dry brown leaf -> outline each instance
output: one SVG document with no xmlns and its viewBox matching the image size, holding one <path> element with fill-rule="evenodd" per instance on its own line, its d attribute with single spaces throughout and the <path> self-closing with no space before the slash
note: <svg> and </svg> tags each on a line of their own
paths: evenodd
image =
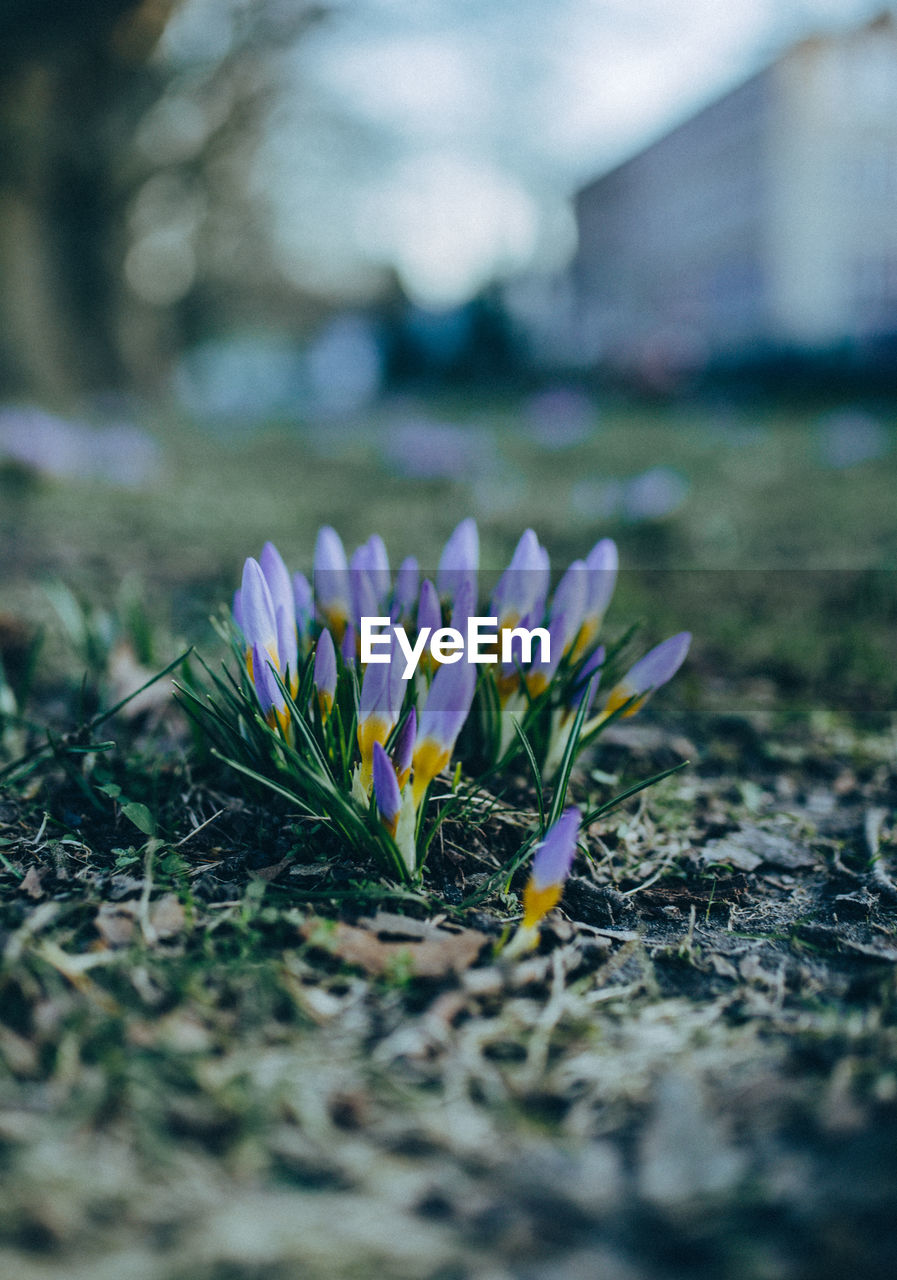
<svg viewBox="0 0 897 1280">
<path fill-rule="evenodd" d="M 184 909 L 175 893 L 167 893 L 152 904 L 149 915 L 150 923 L 158 939 L 166 939 L 176 937 L 183 932 L 186 921 Z"/>
<path fill-rule="evenodd" d="M 44 892 L 41 883 L 40 877 L 35 867 L 31 865 L 28 870 L 21 883 L 21 889 L 33 899 L 38 899 L 42 897 Z"/>
<path fill-rule="evenodd" d="M 136 904 L 130 903 L 119 904 L 101 903 L 94 924 L 106 947 L 121 947 L 129 945 L 133 938 L 135 927 Z"/>
<path fill-rule="evenodd" d="M 294 859 L 294 854 L 291 853 L 276 863 L 257 868 L 249 872 L 250 879 L 260 880 L 269 883 L 274 881 L 281 873 Z"/>
<path fill-rule="evenodd" d="M 389 971 L 408 973 L 416 977 L 438 978 L 469 969 L 489 940 L 486 935 L 476 930 L 438 924 L 434 921 L 420 921 L 381 911 L 375 918 L 360 920 L 358 926 L 312 918 L 300 925 L 300 932 L 306 940 L 372 975 L 380 975 Z"/>
</svg>

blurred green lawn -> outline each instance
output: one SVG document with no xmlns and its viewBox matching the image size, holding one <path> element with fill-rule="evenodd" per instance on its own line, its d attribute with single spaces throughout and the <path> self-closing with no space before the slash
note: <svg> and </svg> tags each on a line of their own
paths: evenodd
<svg viewBox="0 0 897 1280">
<path fill-rule="evenodd" d="M 361 421 L 322 424 L 286 423 L 219 432 L 161 413 L 147 424 L 164 449 L 163 473 L 147 490 L 129 491 L 88 482 L 43 479 L 7 466 L 0 475 L 0 609 L 37 621 L 49 617 L 40 584 L 58 576 L 88 601 L 111 603 L 125 578 L 139 578 L 150 617 L 191 641 L 209 642 L 208 613 L 219 602 L 229 600 L 244 559 L 271 537 L 292 566 L 308 570 L 317 526 L 331 522 L 350 547 L 377 529 L 385 538 L 394 564 L 410 553 L 432 569 L 447 535 L 459 519 L 473 513 L 481 524 L 484 565 L 499 570 L 525 526 L 535 527 L 559 569 L 608 533 L 618 540 L 624 570 L 609 623 L 642 616 L 651 640 L 673 630 L 692 629 L 706 668 L 719 674 L 771 675 L 780 687 L 882 711 L 892 708 L 897 637 L 897 411 L 891 407 L 874 411 L 874 442 L 850 451 L 851 416 L 833 408 L 794 410 L 705 405 L 643 408 L 615 405 L 591 413 L 567 446 L 534 429 L 523 402 L 509 399 L 487 403 L 459 398 L 396 402 Z M 453 446 L 442 475 L 423 475 L 446 430 Z"/>
</svg>

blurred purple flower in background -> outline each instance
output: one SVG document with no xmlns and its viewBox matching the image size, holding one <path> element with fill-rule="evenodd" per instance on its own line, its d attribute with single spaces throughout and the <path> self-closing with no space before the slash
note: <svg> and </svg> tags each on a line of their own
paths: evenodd
<svg viewBox="0 0 897 1280">
<path fill-rule="evenodd" d="M 616 478 L 603 480 L 583 479 L 572 487 L 570 497 L 571 507 L 579 514 L 594 519 L 617 519 L 632 524 L 664 519 L 676 513 L 686 502 L 690 487 L 689 478 L 673 468 L 659 464 L 627 480 Z"/>
<path fill-rule="evenodd" d="M 593 433 L 597 424 L 598 417 L 594 404 L 584 392 L 571 387 L 555 387 L 537 393 L 528 400 L 524 408 L 524 415 L 532 440 L 546 450 L 562 450 L 584 443 Z"/>
<path fill-rule="evenodd" d="M 382 445 L 382 457 L 387 470 L 401 476 L 417 479 L 446 479 L 465 480 L 477 470 L 492 466 L 495 455 L 495 444 L 491 434 L 479 429 L 419 417 L 396 422 L 384 437 Z"/>
<path fill-rule="evenodd" d="M 126 488 L 139 488 L 150 484 L 161 475 L 162 453 L 158 443 L 144 431 L 132 424 L 118 423 L 103 427 L 94 427 L 84 422 L 64 419 L 33 407 L 0 407 L 0 463 L 8 459 L 47 477 L 58 479 L 90 480 Z"/>
</svg>

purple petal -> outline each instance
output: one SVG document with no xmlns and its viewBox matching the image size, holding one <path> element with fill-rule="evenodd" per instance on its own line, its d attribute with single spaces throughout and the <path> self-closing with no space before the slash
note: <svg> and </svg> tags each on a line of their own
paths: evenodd
<svg viewBox="0 0 897 1280">
<path fill-rule="evenodd" d="M 335 695 L 337 680 L 337 670 L 336 655 L 331 633 L 325 628 L 319 636 L 316 647 L 313 678 L 315 687 L 318 692 L 325 695 L 332 701 Z"/>
<path fill-rule="evenodd" d="M 390 660 L 388 668 L 389 675 L 387 688 L 388 706 L 390 718 L 390 722 L 394 724 L 399 718 L 408 684 L 412 677 L 407 682 L 404 677 L 404 672 L 406 661 L 393 634 L 390 651 Z"/>
<path fill-rule="evenodd" d="M 340 647 L 340 651 L 344 664 L 348 666 L 354 664 L 357 658 L 357 633 L 353 624 L 349 621 L 344 632 Z"/>
<path fill-rule="evenodd" d="M 470 517 L 459 523 L 447 541 L 440 560 L 437 575 L 437 585 L 440 596 L 454 599 L 460 589 L 463 582 L 470 581 L 476 593 L 476 577 L 479 564 L 479 536 L 475 520 Z"/>
<path fill-rule="evenodd" d="M 333 611 L 344 617 L 348 617 L 350 606 L 349 575 L 345 551 L 341 539 L 331 526 L 323 526 L 319 531 L 315 545 L 313 584 L 319 607 L 326 613 Z"/>
<path fill-rule="evenodd" d="M 393 750 L 393 762 L 396 773 L 400 776 L 410 770 L 417 733 L 417 720 L 415 708 L 413 706 L 397 735 Z"/>
<path fill-rule="evenodd" d="M 563 884 L 570 872 L 576 852 L 576 844 L 582 815 L 578 807 L 572 806 L 565 810 L 557 821 L 546 833 L 535 853 L 532 866 L 532 878 L 537 890 Z"/>
<path fill-rule="evenodd" d="M 434 739 L 446 749 L 451 750 L 470 711 L 476 687 L 477 674 L 475 665 L 462 660 L 453 664 L 441 664 L 437 669 L 420 719 L 418 742 L 428 738 Z"/>
<path fill-rule="evenodd" d="M 293 575 L 292 581 L 294 604 L 297 626 L 301 634 L 305 634 L 309 629 L 313 615 L 313 599 L 311 587 L 304 574 L 298 572 Z"/>
<path fill-rule="evenodd" d="M 369 570 L 353 566 L 350 569 L 352 609 L 352 619 L 356 626 L 360 627 L 360 620 L 365 617 L 375 617 L 380 613 L 376 591 L 371 578 Z"/>
<path fill-rule="evenodd" d="M 474 614 L 476 604 L 475 590 L 472 581 L 466 580 L 461 585 L 455 596 L 451 619 L 451 626 L 460 632 L 466 641 L 469 618 Z"/>
<path fill-rule="evenodd" d="M 442 617 L 439 599 L 436 589 L 430 579 L 424 579 L 421 585 L 417 616 L 418 632 L 429 626 L 433 632 L 442 627 Z"/>
<path fill-rule="evenodd" d="M 395 769 L 386 752 L 379 742 L 375 741 L 373 745 L 373 787 L 376 807 L 383 820 L 391 826 L 396 822 L 401 806 L 401 797 Z"/>
<path fill-rule="evenodd" d="M 393 634 L 392 637 L 388 662 L 371 662 L 367 665 L 362 682 L 359 711 L 359 725 L 372 717 L 382 720 L 391 728 L 399 718 L 407 684 L 403 677 L 405 661 Z"/>
<path fill-rule="evenodd" d="M 265 543 L 260 558 L 260 566 L 270 591 L 276 615 L 280 608 L 284 608 L 291 617 L 294 612 L 294 597 L 290 576 L 282 558 L 274 545 L 270 541 Z"/>
<path fill-rule="evenodd" d="M 589 575 L 586 561 L 576 559 L 569 567 L 559 583 L 552 600 L 551 611 L 552 620 L 558 615 L 563 615 L 566 620 L 566 630 L 560 637 L 562 650 L 566 650 L 578 633 L 584 619 L 588 602 L 588 593 Z M 554 630 L 552 630 L 552 645 L 554 645 Z"/>
<path fill-rule="evenodd" d="M 684 662 L 691 640 L 691 633 L 682 632 L 664 641 L 651 650 L 646 655 L 633 665 L 619 683 L 634 694 L 642 694 L 659 687 L 668 681 Z"/>
<path fill-rule="evenodd" d="M 369 570 L 379 603 L 385 600 L 389 595 L 391 584 L 389 562 L 387 550 L 384 542 L 380 535 L 375 533 L 369 539 L 367 544 L 369 556 Z"/>
<path fill-rule="evenodd" d="M 278 665 L 282 676 L 289 670 L 291 677 L 295 677 L 298 669 L 298 657 L 297 632 L 292 601 L 286 606 L 278 605 L 276 617 Z"/>
<path fill-rule="evenodd" d="M 277 642 L 275 609 L 269 588 L 261 568 L 257 561 L 250 557 L 245 563 L 240 591 L 243 631 L 248 646 L 260 645 L 264 650 L 276 652 Z"/>
<path fill-rule="evenodd" d="M 500 627 L 509 618 L 518 620 L 530 613 L 545 599 L 550 571 L 547 554 L 532 529 L 527 529 L 519 540 L 509 565 L 502 575 L 493 594 L 490 613 L 498 617 Z"/>
<path fill-rule="evenodd" d="M 617 547 L 613 540 L 606 538 L 598 542 L 586 558 L 586 562 L 589 572 L 588 596 L 586 613 L 589 617 L 601 619 L 606 611 L 613 594 L 617 577 L 619 557 Z"/>
<path fill-rule="evenodd" d="M 253 649 L 253 681 L 262 711 L 265 715 L 273 708 L 281 709 L 285 708 L 285 700 L 279 688 L 272 669 L 272 664 L 270 656 L 259 644 L 254 644 Z"/>
<path fill-rule="evenodd" d="M 412 614 L 418 595 L 419 573 L 418 563 L 415 557 L 407 557 L 398 568 L 394 598 L 394 605 L 393 612 L 396 620 L 403 618 L 409 618 Z"/>
</svg>

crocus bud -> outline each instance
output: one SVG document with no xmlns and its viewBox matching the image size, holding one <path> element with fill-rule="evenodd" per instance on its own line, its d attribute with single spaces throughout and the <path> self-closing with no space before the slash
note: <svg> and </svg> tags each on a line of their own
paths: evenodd
<svg viewBox="0 0 897 1280">
<path fill-rule="evenodd" d="M 245 562 L 240 592 L 241 624 L 247 648 L 247 667 L 254 680 L 254 651 L 257 646 L 276 666 L 278 662 L 277 629 L 273 600 L 262 570 L 257 561 L 250 557 Z"/>
<path fill-rule="evenodd" d="M 397 734 L 393 750 L 392 760 L 397 777 L 400 790 L 403 789 L 410 775 L 417 730 L 417 722 L 416 711 L 413 706 Z"/>
<path fill-rule="evenodd" d="M 323 526 L 318 533 L 314 555 L 314 571 L 313 580 L 319 615 L 333 630 L 341 639 L 351 608 L 348 565 L 343 544 L 335 530 L 329 526 Z"/>
<path fill-rule="evenodd" d="M 336 655 L 331 634 L 324 628 L 319 637 L 316 646 L 313 679 L 322 719 L 326 720 L 331 713 L 337 685 L 337 670 Z"/>
<path fill-rule="evenodd" d="M 502 575 L 494 591 L 489 612 L 497 617 L 500 629 L 516 626 L 524 616 L 534 613 L 537 606 L 543 606 L 548 584 L 549 568 L 547 554 L 532 529 L 527 529 L 519 540 L 509 565 Z"/>
<path fill-rule="evenodd" d="M 350 577 L 350 591 L 352 607 L 351 619 L 354 625 L 360 628 L 360 620 L 364 617 L 373 617 L 379 615 L 379 606 L 376 591 L 369 570 L 359 565 L 353 555 L 353 561 L 349 571 Z"/>
<path fill-rule="evenodd" d="M 477 573 L 479 562 L 479 536 L 475 520 L 471 517 L 460 522 L 448 539 L 440 559 L 437 575 L 437 585 L 440 596 L 454 600 L 464 582 L 470 582 L 475 597 Z"/>
<path fill-rule="evenodd" d="M 417 615 L 417 623 L 418 631 L 422 631 L 425 627 L 429 627 L 431 631 L 435 631 L 442 627 L 442 618 L 441 609 L 437 592 L 432 582 L 428 579 L 424 579 L 421 586 Z"/>
<path fill-rule="evenodd" d="M 613 540 L 606 538 L 597 543 L 586 558 L 587 576 L 587 598 L 582 627 L 574 654 L 581 657 L 597 635 L 614 591 L 618 569 L 618 550 Z"/>
<path fill-rule="evenodd" d="M 408 557 L 402 562 L 397 572 L 393 609 L 392 613 L 394 621 L 405 618 L 411 619 L 418 596 L 419 570 L 418 563 L 415 557 Z"/>
<path fill-rule="evenodd" d="M 374 742 L 372 754 L 373 788 L 376 808 L 382 824 L 394 838 L 401 808 L 401 794 L 394 767 L 383 747 L 379 742 Z"/>
<path fill-rule="evenodd" d="M 638 699 L 623 713 L 625 717 L 632 715 L 642 707 L 651 693 L 670 679 L 684 662 L 691 640 L 691 633 L 682 632 L 666 640 L 649 651 L 645 656 L 635 663 L 616 685 L 612 688 L 604 705 L 603 715 L 606 719 L 633 697 Z"/>
<path fill-rule="evenodd" d="M 459 588 L 455 596 L 451 617 L 451 626 L 465 637 L 467 636 L 469 618 L 475 613 L 476 601 L 473 583 L 469 580 L 465 580 Z"/>
<path fill-rule="evenodd" d="M 475 666 L 463 660 L 453 664 L 441 664 L 436 671 L 420 720 L 419 729 L 413 755 L 413 796 L 415 807 L 419 804 L 428 785 L 449 762 L 457 738 L 470 711 L 475 691 L 477 675 Z"/>
<path fill-rule="evenodd" d="M 314 613 L 312 588 L 304 574 L 298 572 L 293 575 L 292 581 L 294 606 L 297 628 L 300 635 L 306 636 L 309 632 Z"/>
<path fill-rule="evenodd" d="M 278 609 L 283 608 L 289 617 L 293 618 L 295 608 L 292 584 L 289 573 L 282 558 L 274 545 L 270 541 L 265 543 L 259 561 L 261 569 L 270 591 L 276 614 Z"/>
<path fill-rule="evenodd" d="M 532 929 L 557 903 L 560 899 L 564 883 L 570 872 L 575 855 L 581 815 L 580 810 L 574 806 L 566 809 L 557 821 L 546 833 L 535 853 L 530 877 L 524 891 L 524 914 L 522 925 L 523 930 Z"/>
<path fill-rule="evenodd" d="M 361 781 L 367 792 L 370 788 L 372 773 L 372 757 L 374 742 L 384 744 L 398 718 L 404 687 L 401 677 L 401 658 L 397 644 L 392 643 L 389 662 L 372 662 L 367 665 L 362 683 L 358 716 L 357 740 L 361 753 Z"/>
<path fill-rule="evenodd" d="M 391 584 L 388 554 L 385 544 L 381 536 L 375 533 L 367 541 L 368 557 L 368 569 L 379 605 L 386 600 L 390 592 Z"/>
<path fill-rule="evenodd" d="M 567 652 L 579 633 L 586 613 L 589 594 L 589 573 L 587 563 L 582 560 L 574 560 L 565 573 L 554 592 L 551 607 L 551 618 L 553 622 L 561 614 L 565 619 L 565 627 L 559 634 L 562 654 Z M 552 644 L 554 644 L 555 631 L 552 630 Z"/>
<path fill-rule="evenodd" d="M 355 663 L 357 656 L 358 645 L 357 640 L 357 634 L 355 628 L 350 621 L 346 626 L 340 645 L 340 651 L 344 664 L 348 666 Z"/>
</svg>

